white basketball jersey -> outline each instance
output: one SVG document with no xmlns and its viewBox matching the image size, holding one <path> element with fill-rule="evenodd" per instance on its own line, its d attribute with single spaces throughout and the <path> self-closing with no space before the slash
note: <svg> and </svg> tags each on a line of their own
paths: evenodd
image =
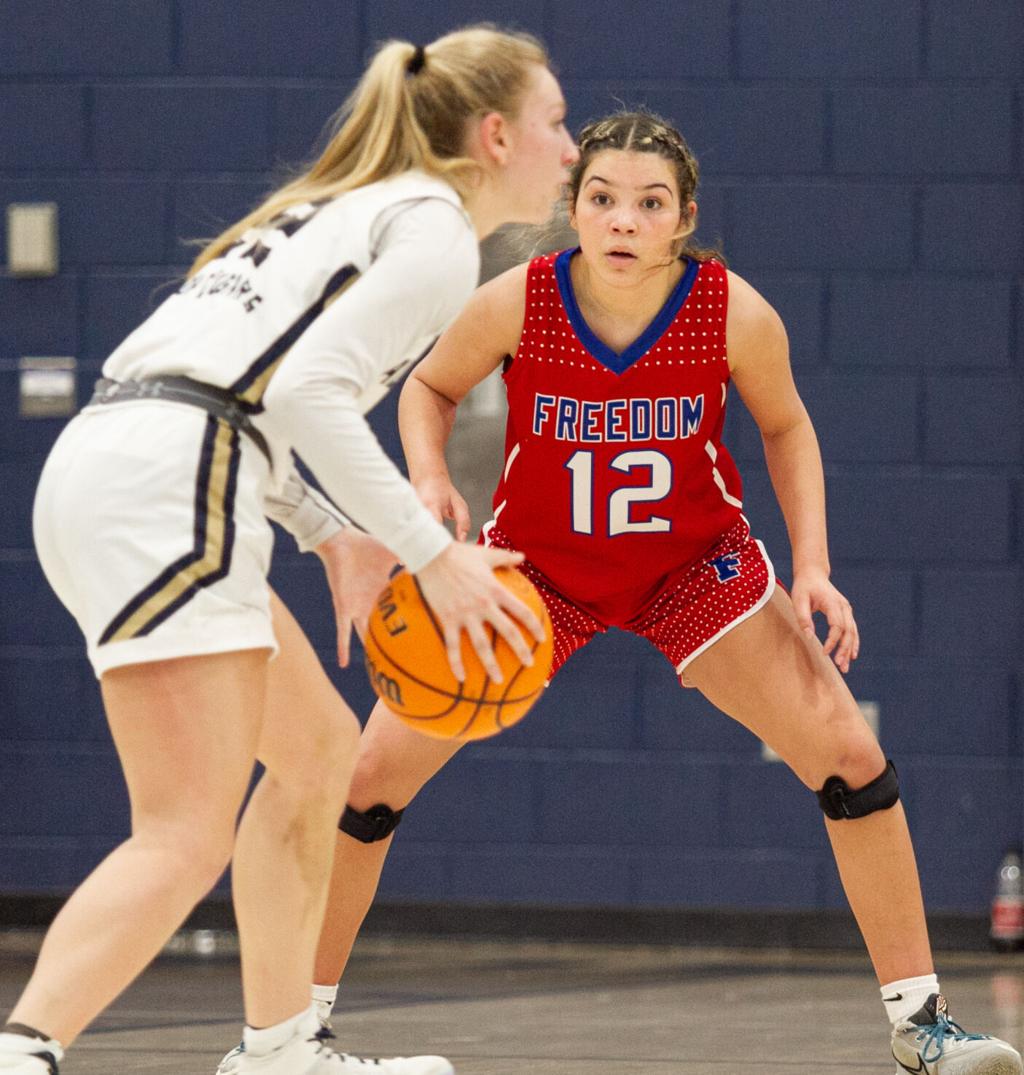
<svg viewBox="0 0 1024 1075">
<path fill-rule="evenodd" d="M 409 565 L 434 556 L 448 539 L 382 452 L 361 416 L 379 401 L 457 314 L 477 284 L 480 254 L 473 227 L 455 191 L 441 180 L 410 172 L 319 202 L 294 206 L 261 228 L 254 229 L 189 279 L 116 349 L 104 365 L 104 376 L 120 381 L 175 373 L 229 389 L 250 405 L 274 452 L 276 485 L 280 486 L 292 468 L 290 451 L 293 447 L 311 468 L 329 495 L 352 519 L 383 540 Z"/>
</svg>

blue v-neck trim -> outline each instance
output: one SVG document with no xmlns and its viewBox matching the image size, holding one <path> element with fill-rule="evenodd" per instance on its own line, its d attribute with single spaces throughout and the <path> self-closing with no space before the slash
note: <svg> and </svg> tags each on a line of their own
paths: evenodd
<svg viewBox="0 0 1024 1075">
<path fill-rule="evenodd" d="M 700 266 L 699 262 L 690 258 L 682 276 L 659 312 L 642 334 L 621 353 L 615 352 L 594 333 L 580 311 L 571 280 L 570 260 L 580 247 L 561 252 L 555 260 L 556 280 L 565 310 L 574 331 L 582 344 L 594 358 L 613 372 L 621 374 L 644 355 L 667 330 L 690 294 Z"/>
</svg>

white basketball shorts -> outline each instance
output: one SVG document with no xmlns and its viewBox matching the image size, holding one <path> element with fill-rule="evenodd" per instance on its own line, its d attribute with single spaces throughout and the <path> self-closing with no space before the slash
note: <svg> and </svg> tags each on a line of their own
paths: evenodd
<svg viewBox="0 0 1024 1075">
<path fill-rule="evenodd" d="M 61 433 L 44 466 L 36 496 L 33 523 L 38 556 L 49 582 L 81 627 L 97 677 L 117 666 L 173 658 L 255 648 L 277 649 L 271 623 L 267 580 L 274 536 L 261 508 L 269 466 L 256 446 L 226 423 L 191 405 L 164 401 L 135 401 L 84 409 Z"/>
</svg>

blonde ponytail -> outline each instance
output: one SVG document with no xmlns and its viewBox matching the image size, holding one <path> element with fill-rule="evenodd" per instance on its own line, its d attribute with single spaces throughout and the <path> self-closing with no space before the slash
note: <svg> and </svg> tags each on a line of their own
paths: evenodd
<svg viewBox="0 0 1024 1075">
<path fill-rule="evenodd" d="M 459 193 L 464 193 L 479 166 L 463 153 L 466 128 L 472 118 L 492 111 L 515 117 L 534 65 L 547 66 L 548 58 L 543 46 L 532 36 L 480 24 L 450 33 L 422 49 L 403 41 L 388 41 L 379 48 L 361 79 L 333 120 L 333 133 L 323 153 L 308 169 L 270 195 L 258 208 L 219 235 L 203 249 L 189 270 L 190 276 L 242 238 L 247 231 L 265 225 L 294 206 L 336 197 L 345 192 L 414 169 L 446 179 Z"/>
</svg>

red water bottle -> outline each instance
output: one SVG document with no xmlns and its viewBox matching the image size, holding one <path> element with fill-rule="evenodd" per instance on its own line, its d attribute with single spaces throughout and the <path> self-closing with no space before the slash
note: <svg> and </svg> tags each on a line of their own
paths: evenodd
<svg viewBox="0 0 1024 1075">
<path fill-rule="evenodd" d="M 1018 849 L 1011 849 L 1004 854 L 997 878 L 997 889 L 991 908 L 990 938 L 993 946 L 1002 951 L 1014 951 L 1024 946 L 1024 877 L 1022 873 L 1022 852 Z"/>
</svg>

